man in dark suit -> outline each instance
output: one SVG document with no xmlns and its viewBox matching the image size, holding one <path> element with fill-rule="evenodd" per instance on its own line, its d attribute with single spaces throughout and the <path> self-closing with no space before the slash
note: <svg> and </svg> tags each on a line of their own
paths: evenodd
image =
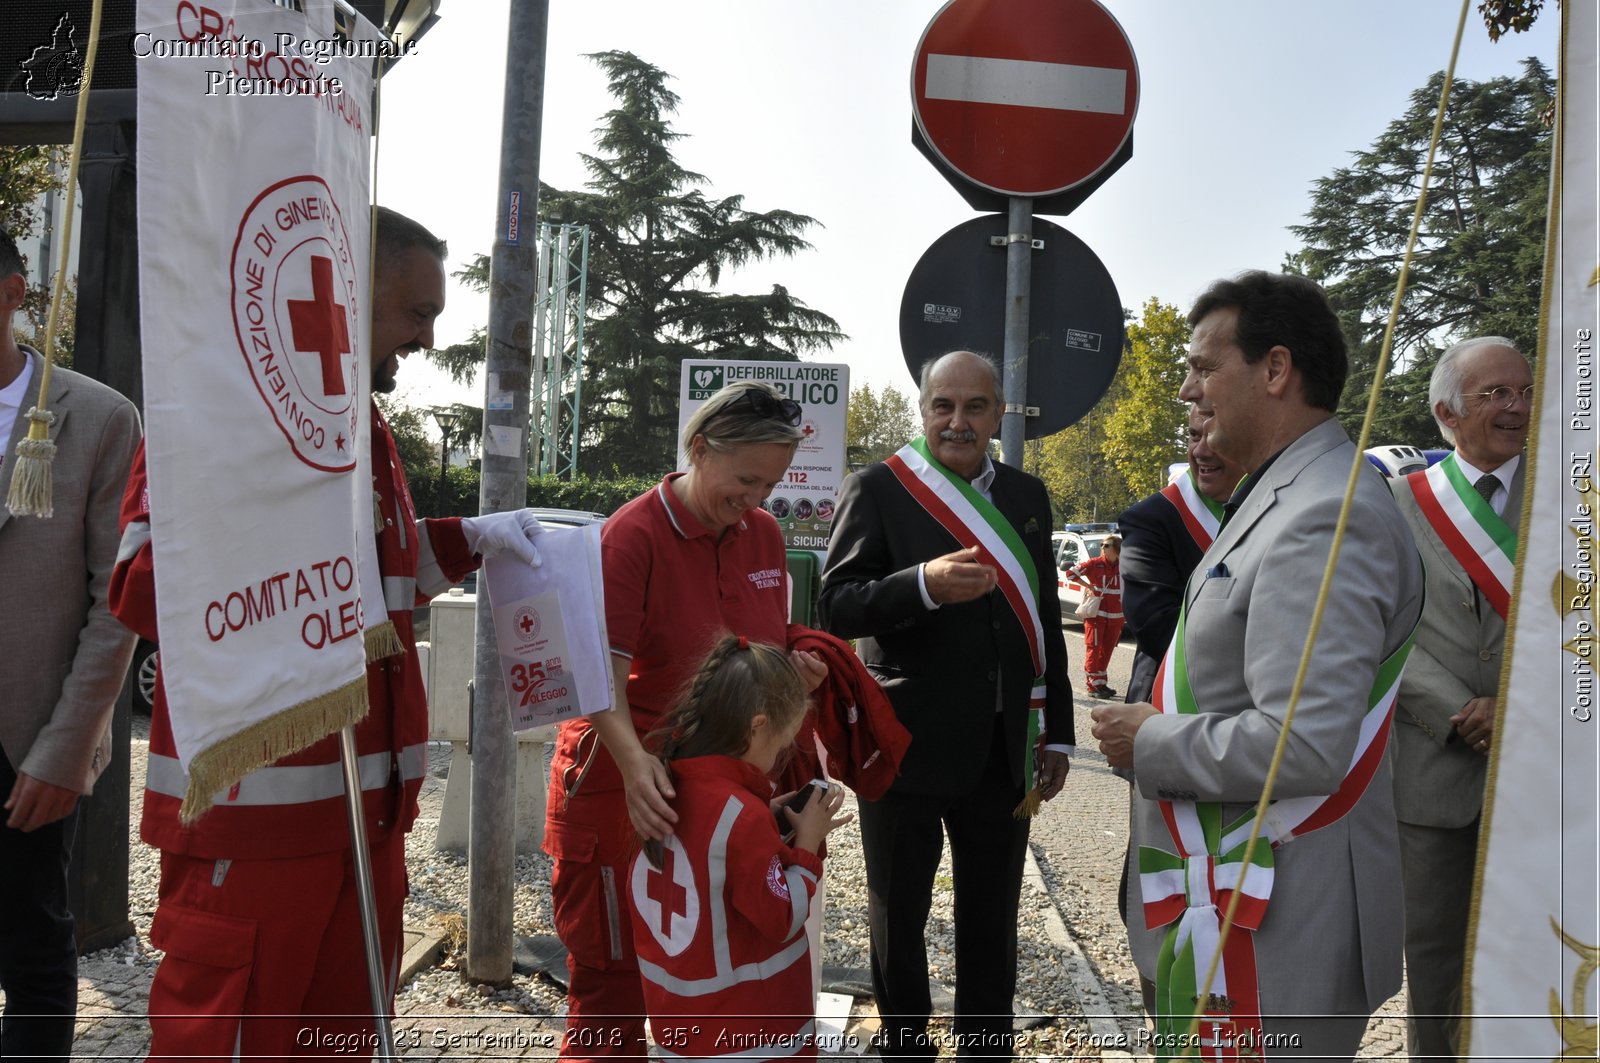
<svg viewBox="0 0 1600 1063">
<path fill-rule="evenodd" d="M 1245 474 L 1238 464 L 1213 452 L 1207 443 L 1197 415 L 1191 410 L 1188 432 L 1188 470 L 1160 490 L 1129 507 L 1116 520 L 1123 539 L 1121 557 L 1122 603 L 1127 625 L 1135 636 L 1137 648 L 1126 702 L 1149 702 L 1156 672 L 1176 630 L 1183 588 L 1219 529 L 1225 503 Z"/>
<path fill-rule="evenodd" d="M 1049 800 L 1063 788 L 1073 738 L 1071 689 L 1054 585 L 1050 504 L 1041 481 L 990 459 L 988 449 L 1002 414 L 999 372 L 986 357 L 956 351 L 924 365 L 919 399 L 925 435 L 888 460 L 846 479 L 818 600 L 821 625 L 839 637 L 858 639 L 858 653 L 885 690 L 913 740 L 896 781 L 882 800 L 859 802 L 868 883 L 873 988 L 883 1025 L 879 1052 L 886 1057 L 933 1058 L 926 1031 L 931 1005 L 924 933 L 945 831 L 951 842 L 955 894 L 957 1055 L 1010 1057 L 1017 958 L 1017 914 L 1029 821 L 1013 815 L 1031 797 Z M 1035 750 L 1041 708 L 1047 739 Z"/>
<path fill-rule="evenodd" d="M 68 906 L 68 872 L 80 797 L 91 792 L 111 755 L 110 721 L 136 640 L 109 612 L 107 589 L 118 546 L 118 506 L 141 428 L 133 403 L 103 384 L 59 367 L 52 369 L 46 403 L 37 403 L 45 364 L 39 353 L 16 342 L 12 321 L 27 289 L 21 256 L 9 235 L 0 229 L 0 447 L 0 578 L 7 588 L 7 605 L 0 613 L 0 856 L 0 986 L 6 1002 L 0 1025 L 0 1058 L 66 1058 L 72 1046 L 77 995 L 77 960 L 74 921 Z M 3 504 L 17 467 L 17 444 L 29 434 L 29 408 L 37 405 L 52 412 L 51 518 L 14 514 Z"/>
<path fill-rule="evenodd" d="M 1408 1049 L 1413 1056 L 1445 1059 L 1458 1053 L 1463 973 L 1480 823 L 1503 659 L 1511 572 L 1515 557 L 1527 464 L 1522 458 L 1531 419 L 1532 372 L 1525 357 L 1504 337 L 1480 337 L 1457 344 L 1441 355 L 1430 380 L 1429 398 L 1440 431 L 1456 451 L 1431 469 L 1392 481 L 1390 485 L 1422 556 L 1427 596 L 1414 650 L 1401 681 L 1394 731 L 1394 797 L 1399 826 L 1405 909 L 1405 948 L 1409 1002 Z"/>
</svg>

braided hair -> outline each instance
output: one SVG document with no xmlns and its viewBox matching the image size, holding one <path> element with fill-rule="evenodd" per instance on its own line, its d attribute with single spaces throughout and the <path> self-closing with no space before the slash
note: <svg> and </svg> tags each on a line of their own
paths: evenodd
<svg viewBox="0 0 1600 1063">
<path fill-rule="evenodd" d="M 682 690 L 675 705 L 644 739 L 645 747 L 654 751 L 670 772 L 673 760 L 708 755 L 740 756 L 748 749 L 752 719 L 764 713 L 770 725 L 782 731 L 797 723 L 807 711 L 810 696 L 783 648 L 726 633 L 720 637 Z M 657 868 L 661 859 L 659 842 L 645 841 L 644 850 Z"/>
</svg>

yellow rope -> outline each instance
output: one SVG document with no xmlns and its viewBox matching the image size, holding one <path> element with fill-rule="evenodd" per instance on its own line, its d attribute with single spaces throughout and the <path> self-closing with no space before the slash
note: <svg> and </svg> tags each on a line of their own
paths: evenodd
<svg viewBox="0 0 1600 1063">
<path fill-rule="evenodd" d="M 93 72 L 99 44 L 103 0 L 93 0 L 87 55 L 77 101 L 69 168 L 59 263 L 54 279 L 46 326 L 38 401 L 26 414 L 30 422 L 27 436 L 18 443 L 16 464 L 6 503 L 13 514 L 47 518 L 53 516 L 52 465 L 56 446 L 49 438 L 49 429 L 56 419 L 47 407 L 55 349 L 55 341 L 70 254 L 78 174 Z"/>
<path fill-rule="evenodd" d="M 1395 327 L 1405 291 L 1407 276 L 1423 215 L 1430 176 L 1442 128 L 1471 0 L 1463 0 L 1451 54 L 1444 80 L 1414 214 L 1368 402 L 1329 555 L 1282 726 L 1275 747 L 1242 860 L 1242 867 L 1250 868 L 1294 718 L 1336 568 L 1358 479 L 1366 462 L 1365 453 L 1383 381 L 1388 370 Z M 1244 891 L 1234 889 L 1223 918 L 1217 946 L 1208 969 L 1198 988 L 1196 1006 L 1184 1042 L 1183 1055 L 1196 1051 L 1198 1027 Z"/>
</svg>

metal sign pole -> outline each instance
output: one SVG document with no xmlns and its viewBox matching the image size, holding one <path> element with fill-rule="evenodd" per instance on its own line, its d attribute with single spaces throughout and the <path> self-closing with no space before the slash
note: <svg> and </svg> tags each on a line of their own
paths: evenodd
<svg viewBox="0 0 1600 1063">
<path fill-rule="evenodd" d="M 1027 410 L 1029 315 L 1029 299 L 1031 283 L 1032 227 L 1032 198 L 1012 196 L 1009 201 L 1009 219 L 1007 235 L 1005 316 L 1003 362 L 1004 415 L 1001 426 L 1002 457 L 1005 463 L 1017 468 L 1023 467 Z"/>
<path fill-rule="evenodd" d="M 340 751 L 352 852 L 365 949 L 367 973 L 372 1004 L 372 1010 L 378 1041 L 377 1059 L 390 1060 L 395 1058 L 394 1042 L 389 1013 L 389 997 L 380 950 L 380 938 L 376 915 L 370 853 L 366 831 L 358 758 L 353 726 L 345 726 L 340 732 Z"/>
</svg>

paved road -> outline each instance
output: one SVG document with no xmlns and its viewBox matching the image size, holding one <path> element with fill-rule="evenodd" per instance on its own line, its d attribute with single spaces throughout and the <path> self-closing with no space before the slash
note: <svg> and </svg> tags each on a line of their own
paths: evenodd
<svg viewBox="0 0 1600 1063">
<path fill-rule="evenodd" d="M 1116 908 L 1116 890 L 1127 837 L 1128 786 L 1110 773 L 1089 735 L 1089 712 L 1099 701 L 1079 698 L 1076 724 L 1080 747 L 1065 791 L 1034 820 L 1033 849 L 1041 884 L 1070 939 L 1055 942 L 1063 968 L 1084 971 L 1089 982 L 1081 1000 L 1105 1000 L 1104 1015 L 1085 1014 L 1068 1046 L 1055 1045 L 1036 1058 L 1101 1058 L 1101 1048 L 1137 1047 L 1141 1013 L 1136 976 Z M 149 1043 L 144 1013 L 150 978 L 148 933 L 151 911 L 132 912 L 140 937 L 85 958 L 80 975 L 80 1013 L 75 1058 L 142 1059 Z M 397 1022 L 406 1059 L 549 1059 L 559 1038 L 559 1020 L 515 1026 L 488 1006 L 472 1009 L 464 999 L 445 1021 L 431 1014 L 402 1015 Z M 1374 1018 L 1359 1057 L 1366 1059 L 1404 1056 L 1403 998 L 1395 998 Z M 1114 688 L 1125 691 L 1132 660 L 1132 642 L 1124 642 L 1113 656 L 1109 679 Z M 1072 671 L 1081 686 L 1083 652 L 1082 627 L 1071 623 L 1065 627 Z M 432 771 L 423 795 L 424 817 L 438 816 L 440 776 Z M 136 740 L 133 757 L 135 825 L 143 781 L 144 744 Z M 134 874 L 153 874 L 153 854 L 134 837 Z M 870 1021 L 870 999 L 857 1002 L 853 1022 Z"/>
</svg>

